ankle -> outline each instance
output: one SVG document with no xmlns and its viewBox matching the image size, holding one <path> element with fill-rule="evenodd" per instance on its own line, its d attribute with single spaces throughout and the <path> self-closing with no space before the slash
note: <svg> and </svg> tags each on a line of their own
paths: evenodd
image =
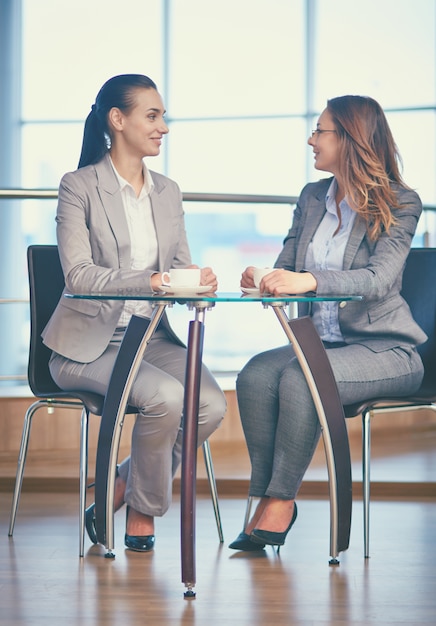
<svg viewBox="0 0 436 626">
<path fill-rule="evenodd" d="M 133 536 L 145 536 L 154 534 L 154 518 L 151 516 L 143 514 L 128 506 L 128 513 L 126 523 L 126 534 Z"/>
<path fill-rule="evenodd" d="M 249 535 L 250 535 L 252 531 L 257 525 L 269 500 L 269 496 L 263 496 L 260 500 L 252 517 L 246 527 L 244 532 Z"/>
<path fill-rule="evenodd" d="M 115 481 L 114 498 L 114 510 L 117 511 L 123 506 L 126 487 L 126 482 L 118 475 Z"/>
<path fill-rule="evenodd" d="M 284 500 L 277 498 L 270 498 L 270 500 L 265 507 L 256 527 L 257 529 L 279 532 L 284 532 L 288 526 L 293 516 L 295 504 L 295 500 Z"/>
</svg>

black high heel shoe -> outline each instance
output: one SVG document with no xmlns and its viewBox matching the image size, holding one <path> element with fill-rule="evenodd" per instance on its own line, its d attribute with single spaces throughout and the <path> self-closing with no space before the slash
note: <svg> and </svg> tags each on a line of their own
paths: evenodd
<svg viewBox="0 0 436 626">
<path fill-rule="evenodd" d="M 246 551 L 259 551 L 264 550 L 265 544 L 260 543 L 256 543 L 252 541 L 250 535 L 242 531 L 234 541 L 227 546 L 231 549 Z"/>
<path fill-rule="evenodd" d="M 125 546 L 129 549 L 133 551 L 141 552 L 145 552 L 152 551 L 154 547 L 155 541 L 155 535 L 138 536 L 130 535 L 129 536 L 126 532 L 124 540 Z M 126 508 L 126 528 L 127 526 L 127 521 L 130 508 L 128 505 Z"/>
<path fill-rule="evenodd" d="M 265 544 L 274 546 L 278 546 L 278 550 L 285 543 L 286 537 L 288 533 L 293 525 L 297 517 L 297 506 L 294 502 L 294 509 L 292 518 L 287 528 L 284 532 L 276 532 L 259 529 L 255 528 L 252 532 L 250 536 L 250 540 L 255 543 L 261 544 Z"/>
<path fill-rule="evenodd" d="M 93 503 L 85 509 L 85 524 L 86 530 L 90 540 L 94 544 L 98 543 L 96 527 L 95 512 L 95 503 Z M 119 477 L 119 470 L 117 464 L 115 478 Z M 91 483 L 88 488 L 95 486 L 95 483 Z"/>
</svg>

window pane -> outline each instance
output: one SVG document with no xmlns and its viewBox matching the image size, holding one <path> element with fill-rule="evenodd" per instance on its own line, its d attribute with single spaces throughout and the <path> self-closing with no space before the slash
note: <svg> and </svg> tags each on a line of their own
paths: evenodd
<svg viewBox="0 0 436 626">
<path fill-rule="evenodd" d="M 83 123 L 78 124 L 31 124 L 23 126 L 22 137 L 22 152 L 23 156 L 22 173 L 22 186 L 33 188 L 57 188 L 61 177 L 65 173 L 76 169 L 79 160 L 83 129 Z"/>
<path fill-rule="evenodd" d="M 306 126 L 302 119 L 266 119 L 229 121 L 172 123 L 168 142 L 169 174 L 177 180 L 184 191 L 198 191 L 220 193 L 243 193 L 289 195 L 297 193 L 304 184 L 305 176 L 305 161 L 308 152 Z"/>
<path fill-rule="evenodd" d="M 305 77 L 302 59 L 304 27 L 303 22 L 303 1 L 266 0 L 184 0 L 180 2 L 174 0 L 171 4 L 170 67 L 170 88 L 171 100 L 167 103 L 172 117 L 246 116 L 276 113 L 302 112 L 304 108 L 304 89 Z"/>
<path fill-rule="evenodd" d="M 102 84 L 111 76 L 122 73 L 146 73 L 159 84 L 162 79 L 162 33 L 160 0 L 125 0 L 119 4 L 105 0 L 57 0 L 23 0 L 23 114 L 25 119 L 84 119 L 88 113 L 96 95 Z"/>
<path fill-rule="evenodd" d="M 406 183 L 417 191 L 424 203 L 434 203 L 436 198 L 436 156 L 434 142 L 428 139 L 436 137 L 436 113 L 429 111 L 387 113 L 387 118 L 404 163 L 403 175 Z"/>
<path fill-rule="evenodd" d="M 316 71 L 315 98 L 316 108 L 323 110 L 327 98 L 347 94 L 369 95 L 377 99 L 384 108 L 402 106 L 435 105 L 435 51 L 436 3 L 432 0 L 366 0 L 362 2 L 351 2 L 347 0 L 317 0 L 318 12 L 316 22 Z"/>
</svg>

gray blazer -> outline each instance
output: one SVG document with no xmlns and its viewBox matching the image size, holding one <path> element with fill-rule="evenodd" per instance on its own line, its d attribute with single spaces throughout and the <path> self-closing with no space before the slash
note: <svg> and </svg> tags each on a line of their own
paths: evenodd
<svg viewBox="0 0 436 626">
<path fill-rule="evenodd" d="M 108 156 L 99 162 L 67 174 L 61 179 L 56 220 L 59 251 L 65 279 L 66 291 L 72 293 L 85 293 L 89 291 L 108 293 L 132 291 L 145 291 L 150 288 L 150 278 L 153 272 L 149 270 L 139 271 L 131 269 L 131 247 L 128 226 L 118 183 Z M 68 358 L 82 362 L 91 362 L 101 355 L 107 346 L 117 325 L 123 306 L 123 301 L 74 300 L 61 297 L 58 305 L 42 334 L 44 343 L 51 349 Z M 181 191 L 176 183 L 162 175 L 151 172 L 155 188 L 151 195 L 151 203 L 158 242 L 158 271 L 166 271 L 173 267 L 183 267 L 192 263 L 185 230 Z M 169 327 L 168 321 L 165 316 L 162 323 L 177 343 L 182 344 Z"/>
<path fill-rule="evenodd" d="M 317 281 L 317 295 L 363 295 L 365 300 L 359 302 L 342 302 L 339 306 L 339 323 L 345 342 L 363 344 L 375 351 L 381 351 L 401 346 L 415 346 L 424 342 L 428 338 L 413 319 L 407 304 L 400 294 L 404 266 L 423 206 L 418 195 L 412 190 L 397 187 L 397 194 L 401 208 L 394 212 L 397 223 L 392 228 L 389 236 L 383 234 L 377 242 L 369 239 L 364 221 L 360 219 L 355 220 L 345 251 L 343 271 L 312 271 Z M 326 194 L 332 178 L 306 185 L 301 194 L 295 211 L 292 225 L 284 242 L 284 246 L 274 266 L 299 272 L 304 271 L 307 248 L 326 211 Z M 310 306 L 302 304 L 299 309 L 300 316 L 310 314 Z"/>
</svg>

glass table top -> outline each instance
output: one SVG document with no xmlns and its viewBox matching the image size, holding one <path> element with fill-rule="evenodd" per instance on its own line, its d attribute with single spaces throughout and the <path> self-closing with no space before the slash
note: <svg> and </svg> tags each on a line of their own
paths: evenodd
<svg viewBox="0 0 436 626">
<path fill-rule="evenodd" d="M 279 302 L 284 304 L 294 302 L 357 301 L 362 300 L 362 296 L 356 295 L 339 295 L 319 296 L 313 293 L 294 295 L 284 294 L 277 296 L 266 293 L 261 293 L 256 289 L 234 292 L 210 292 L 200 293 L 180 288 L 174 291 L 150 292 L 131 289 L 120 289 L 115 292 L 93 292 L 77 294 L 65 293 L 65 297 L 77 299 L 112 300 L 141 300 L 155 302 L 203 302 L 262 302 L 268 304 L 275 302 Z"/>
</svg>

